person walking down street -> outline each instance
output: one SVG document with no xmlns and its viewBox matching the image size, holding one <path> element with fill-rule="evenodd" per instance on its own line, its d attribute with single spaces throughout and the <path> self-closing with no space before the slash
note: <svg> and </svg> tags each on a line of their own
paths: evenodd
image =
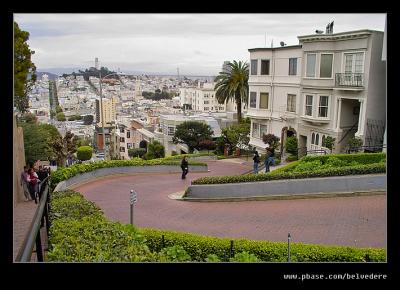
<svg viewBox="0 0 400 290">
<path fill-rule="evenodd" d="M 254 163 L 253 166 L 254 174 L 257 174 L 258 172 L 258 168 L 260 161 L 260 157 L 257 151 L 255 151 L 255 154 L 253 158 Z"/>
<path fill-rule="evenodd" d="M 266 173 L 270 172 L 270 166 L 275 164 L 274 159 L 275 154 L 274 153 L 274 149 L 269 147 L 265 149 L 267 150 L 267 152 L 265 162 L 265 171 Z"/>
<path fill-rule="evenodd" d="M 30 195 L 32 200 L 35 200 L 35 203 L 37 203 L 37 199 L 36 197 L 38 189 L 38 184 L 39 180 L 37 174 L 35 173 L 33 168 L 29 168 L 28 173 L 27 180 L 29 184 L 29 189 Z"/>
<path fill-rule="evenodd" d="M 21 185 L 23 188 L 24 195 L 26 200 L 27 201 L 31 200 L 30 195 L 28 179 L 28 166 L 24 166 L 24 170 L 21 174 Z"/>
<path fill-rule="evenodd" d="M 185 179 L 187 174 L 188 174 L 188 163 L 187 158 L 188 157 L 184 156 L 181 162 L 182 175 L 182 179 Z"/>
</svg>

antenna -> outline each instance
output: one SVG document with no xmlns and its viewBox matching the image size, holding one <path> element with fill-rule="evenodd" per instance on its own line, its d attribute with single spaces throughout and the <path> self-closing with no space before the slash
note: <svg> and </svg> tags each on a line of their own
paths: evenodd
<svg viewBox="0 0 400 290">
<path fill-rule="evenodd" d="M 285 46 L 286 44 L 286 42 L 285 44 L 282 40 L 280 43 L 281 47 Z"/>
</svg>

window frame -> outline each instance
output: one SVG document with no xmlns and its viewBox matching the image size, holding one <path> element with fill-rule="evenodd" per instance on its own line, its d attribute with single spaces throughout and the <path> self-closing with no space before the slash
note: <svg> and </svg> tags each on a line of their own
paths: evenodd
<svg viewBox="0 0 400 290">
<path fill-rule="evenodd" d="M 259 95 L 259 107 L 258 107 L 259 109 L 268 110 L 269 108 L 269 92 L 260 92 Z M 267 99 L 266 108 L 262 108 L 261 105 L 261 96 L 262 94 L 266 94 L 267 95 Z"/>
<path fill-rule="evenodd" d="M 260 75 L 270 75 L 270 63 L 271 63 L 270 59 L 261 59 L 260 62 Z M 262 70 L 263 66 L 263 62 L 267 62 L 268 63 L 267 67 L 268 69 L 266 74 L 264 74 Z"/>
<path fill-rule="evenodd" d="M 254 76 L 258 75 L 258 59 L 251 59 L 250 62 L 250 75 Z M 255 68 L 255 74 L 253 74 L 253 68 L 254 68 L 253 64 L 254 62 L 256 63 Z"/>
<path fill-rule="evenodd" d="M 251 136 L 254 138 L 258 138 L 259 140 L 260 130 L 260 124 L 256 122 L 252 122 L 252 127 L 251 130 L 252 128 Z M 255 135 L 255 129 L 254 131 L 255 124 L 257 127 L 257 132 Z"/>
<path fill-rule="evenodd" d="M 315 53 L 306 53 L 306 57 L 305 72 L 305 78 L 317 78 L 317 74 L 316 76 L 317 70 L 317 55 L 319 54 Z M 310 55 L 314 55 L 315 57 L 314 71 L 314 75 L 313 76 L 309 76 L 307 75 L 308 69 L 308 65 L 309 61 L 308 56 Z"/>
<path fill-rule="evenodd" d="M 314 95 L 310 94 L 306 94 L 305 96 L 304 109 L 304 116 L 312 117 L 313 115 L 313 111 L 314 103 L 313 105 L 314 99 Z M 307 106 L 311 106 L 311 115 L 308 115 L 307 112 Z M 307 105 L 307 97 L 311 97 L 311 105 Z"/>
<path fill-rule="evenodd" d="M 297 95 L 295 94 L 287 94 L 287 103 L 286 110 L 287 112 L 296 113 L 296 101 Z M 291 103 L 292 107 L 294 106 L 294 111 L 289 110 L 289 96 L 294 97 L 294 101 L 293 103 L 293 99 Z"/>
<path fill-rule="evenodd" d="M 288 75 L 291 76 L 297 76 L 297 59 L 299 58 L 295 57 L 297 58 L 289 58 L 289 68 Z M 293 74 L 293 70 L 291 74 L 291 60 L 296 62 L 293 63 L 295 64 L 294 67 L 294 72 Z"/>
<path fill-rule="evenodd" d="M 249 93 L 249 108 L 256 109 L 257 109 L 257 92 L 253 92 L 255 91 Z M 252 93 L 254 93 L 254 101 L 255 99 L 254 108 L 252 105 Z"/>
<path fill-rule="evenodd" d="M 319 95 L 318 108 L 318 118 L 328 118 L 329 116 L 329 95 Z M 322 97 L 326 97 L 327 99 L 327 101 L 326 106 L 321 106 L 321 103 Z M 322 116 L 320 115 L 321 111 L 321 108 L 326 108 L 326 116 Z"/>
<path fill-rule="evenodd" d="M 333 79 L 333 75 L 334 59 L 334 53 L 328 52 L 320 52 L 319 55 L 319 63 L 318 68 L 319 66 L 318 78 L 321 79 Z M 322 55 L 332 55 L 331 73 L 331 76 L 329 77 L 321 77 L 321 69 L 322 59 Z"/>
</svg>

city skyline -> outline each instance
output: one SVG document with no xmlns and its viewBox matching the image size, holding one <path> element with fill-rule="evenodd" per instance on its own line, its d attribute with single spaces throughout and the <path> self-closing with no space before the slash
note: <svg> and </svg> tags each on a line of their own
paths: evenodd
<svg viewBox="0 0 400 290">
<path fill-rule="evenodd" d="M 314 34 L 317 29 L 324 31 L 327 24 L 334 20 L 333 33 L 365 29 L 384 31 L 386 13 L 359 14 L 64 14 L 14 14 L 14 19 L 22 29 L 30 33 L 29 46 L 36 53 L 31 57 L 39 71 L 44 71 L 65 68 L 77 70 L 94 66 L 95 57 L 98 57 L 100 66 L 105 66 L 112 70 L 120 70 L 124 72 L 142 72 L 159 74 L 176 75 L 178 66 L 180 75 L 218 75 L 224 61 L 240 60 L 249 61 L 249 48 L 264 47 L 279 47 L 282 40 L 286 45 L 298 45 L 298 36 Z M 289 15 L 290 22 L 286 19 Z"/>
</svg>

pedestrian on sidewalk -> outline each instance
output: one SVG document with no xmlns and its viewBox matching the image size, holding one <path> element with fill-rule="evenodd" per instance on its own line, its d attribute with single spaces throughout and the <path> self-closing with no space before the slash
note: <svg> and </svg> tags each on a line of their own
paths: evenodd
<svg viewBox="0 0 400 290">
<path fill-rule="evenodd" d="M 29 168 L 28 173 L 27 180 L 29 184 L 29 189 L 30 195 L 32 200 L 35 200 L 35 203 L 37 203 L 37 197 L 36 199 L 38 188 L 38 182 L 39 180 L 37 174 L 35 173 L 33 167 Z"/>
<path fill-rule="evenodd" d="M 260 161 L 260 157 L 257 151 L 255 151 L 253 159 L 254 162 L 253 167 L 254 174 L 257 174 L 258 172 L 258 168 Z"/>
<path fill-rule="evenodd" d="M 182 179 L 185 179 L 187 174 L 188 174 L 188 163 L 187 158 L 188 157 L 184 156 L 181 162 L 182 175 Z"/>
<path fill-rule="evenodd" d="M 21 174 L 21 185 L 23 188 L 24 195 L 26 200 L 27 201 L 31 200 L 30 195 L 28 179 L 28 166 L 24 166 L 24 170 Z"/>
<path fill-rule="evenodd" d="M 271 165 L 275 165 L 275 161 L 274 158 L 275 154 L 274 153 L 274 149 L 270 147 L 268 147 L 266 148 L 267 152 L 265 162 L 265 171 L 266 173 L 270 172 L 270 167 Z"/>
</svg>

